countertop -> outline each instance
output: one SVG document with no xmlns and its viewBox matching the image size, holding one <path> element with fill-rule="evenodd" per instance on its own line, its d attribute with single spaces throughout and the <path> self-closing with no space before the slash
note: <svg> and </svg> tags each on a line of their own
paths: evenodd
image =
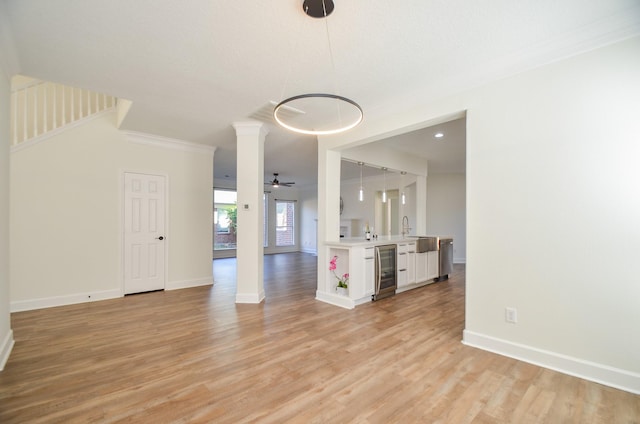
<svg viewBox="0 0 640 424">
<path fill-rule="evenodd" d="M 371 247 L 388 244 L 393 244 L 416 241 L 418 237 L 436 237 L 440 239 L 449 238 L 453 238 L 450 236 L 435 236 L 431 235 L 423 236 L 408 236 L 397 235 L 393 236 L 380 236 L 376 239 L 369 240 L 365 240 L 364 237 L 347 238 L 343 238 L 338 241 L 333 241 L 325 242 L 326 246 L 347 248 L 352 247 L 364 247 L 371 246 Z"/>
</svg>

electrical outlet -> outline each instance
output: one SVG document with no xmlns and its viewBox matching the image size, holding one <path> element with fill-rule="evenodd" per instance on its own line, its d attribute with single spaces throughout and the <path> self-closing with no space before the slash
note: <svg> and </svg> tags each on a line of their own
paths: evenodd
<svg viewBox="0 0 640 424">
<path fill-rule="evenodd" d="M 517 323 L 517 309 L 510 307 L 506 307 L 505 310 L 505 321 L 509 323 Z"/>
</svg>

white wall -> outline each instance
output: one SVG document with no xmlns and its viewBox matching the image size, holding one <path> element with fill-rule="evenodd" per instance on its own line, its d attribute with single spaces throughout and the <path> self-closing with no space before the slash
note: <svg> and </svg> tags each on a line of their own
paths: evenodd
<svg viewBox="0 0 640 424">
<path fill-rule="evenodd" d="M 319 161 L 330 160 L 332 150 L 400 128 L 414 128 L 453 113 L 467 110 L 467 225 L 466 314 L 465 343 L 640 393 L 640 337 L 636 337 L 640 323 L 640 281 L 635 267 L 640 251 L 640 197 L 638 193 L 640 145 L 637 140 L 640 129 L 640 36 L 509 78 L 365 124 L 351 133 L 319 139 Z M 505 323 L 505 307 L 518 308 L 518 323 Z M 326 204 L 333 199 L 319 188 L 319 210 L 331 211 Z M 331 231 L 320 231 L 320 243 L 330 239 Z M 320 177 L 329 175 L 329 166 Z M 327 226 L 320 218 L 321 230 Z"/>
<path fill-rule="evenodd" d="M 13 339 L 10 320 L 10 291 L 9 287 L 10 275 L 10 259 L 9 228 L 10 219 L 9 214 L 10 185 L 9 162 L 9 153 L 10 139 L 9 135 L 10 99 L 10 75 L 6 72 L 4 64 L 0 64 L 0 370 L 3 369 L 13 345 Z M 0 48 L 0 56 L 4 55 L 4 49 Z M 3 37 L 0 35 L 0 45 L 3 44 Z"/>
<path fill-rule="evenodd" d="M 361 203 L 358 199 L 359 195 L 360 181 L 341 181 L 340 190 L 340 195 L 343 199 L 344 208 L 343 213 L 340 217 L 340 221 L 354 220 L 358 220 L 360 225 L 356 234 L 364 239 L 364 226 L 369 222 L 370 228 L 375 226 L 374 218 L 376 186 L 379 184 L 368 179 L 367 181 L 363 181 L 364 193 L 364 199 Z"/>
<path fill-rule="evenodd" d="M 467 177 L 468 253 L 466 330 L 472 335 L 480 335 L 478 342 L 486 346 L 493 338 L 507 342 L 503 349 L 517 351 L 517 344 L 640 374 L 640 306 L 640 280 L 633 265 L 638 259 L 640 236 L 639 158 L 640 108 L 640 37 L 492 84 L 470 95 L 467 119 Z M 508 306 L 517 308 L 519 320 L 516 325 L 504 323 L 504 308 Z M 634 385 L 640 392 L 640 379 L 636 374 Z"/>
<path fill-rule="evenodd" d="M 442 174 L 430 174 L 427 179 L 427 234 L 443 236 L 443 235 L 454 236 L 454 263 L 462 263 L 466 262 L 466 192 L 465 188 L 466 184 L 465 174 L 453 173 L 446 173 Z"/>
<path fill-rule="evenodd" d="M 167 175 L 169 201 L 167 226 L 168 270 L 167 289 L 212 283 L 211 248 L 213 154 L 171 149 L 129 142 L 115 127 L 115 111 L 32 147 L 11 154 L 11 298 L 13 311 L 87 300 L 90 294 L 92 300 L 117 296 L 122 293 L 121 251 L 122 175 L 124 171 Z"/>
<path fill-rule="evenodd" d="M 313 187 L 299 190 L 299 197 L 300 225 L 300 251 L 308 253 L 317 254 L 317 188 Z"/>
<path fill-rule="evenodd" d="M 342 220 L 358 220 L 363 228 L 367 222 L 376 233 L 380 234 L 381 228 L 377 228 L 382 224 L 376 222 L 375 216 L 376 200 L 376 195 L 385 188 L 385 183 L 381 173 L 379 177 L 371 177 L 363 179 L 364 199 L 361 203 L 358 199 L 360 184 L 359 180 L 351 180 L 341 181 L 340 194 L 343 199 L 344 205 L 343 213 L 340 218 Z M 409 217 L 412 235 L 416 235 L 415 213 L 415 199 L 413 196 L 415 188 L 415 184 L 413 184 L 413 189 L 406 190 L 407 202 L 404 206 L 399 203 L 399 211 L 398 228 L 401 228 L 401 219 L 405 214 Z M 397 190 L 400 194 L 402 185 L 409 186 L 415 182 L 415 177 L 407 175 L 403 181 L 402 177 L 397 174 L 388 174 L 386 178 L 386 190 Z M 359 227 L 359 235 L 364 237 L 363 229 Z"/>
</svg>

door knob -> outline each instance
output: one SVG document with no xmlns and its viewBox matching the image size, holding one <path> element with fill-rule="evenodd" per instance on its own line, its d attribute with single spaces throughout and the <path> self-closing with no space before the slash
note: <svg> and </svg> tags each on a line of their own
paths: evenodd
<svg viewBox="0 0 640 424">
<path fill-rule="evenodd" d="M 162 236 L 158 237 L 155 239 L 161 240 L 161 241 L 165 238 Z"/>
</svg>

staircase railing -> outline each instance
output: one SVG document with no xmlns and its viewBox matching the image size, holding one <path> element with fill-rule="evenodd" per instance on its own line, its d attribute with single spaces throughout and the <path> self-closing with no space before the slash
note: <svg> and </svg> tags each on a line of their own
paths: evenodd
<svg viewBox="0 0 640 424">
<path fill-rule="evenodd" d="M 11 111 L 11 140 L 14 145 L 36 138 L 116 106 L 117 98 L 105 94 L 45 81 L 36 80 L 12 88 Z"/>
</svg>

